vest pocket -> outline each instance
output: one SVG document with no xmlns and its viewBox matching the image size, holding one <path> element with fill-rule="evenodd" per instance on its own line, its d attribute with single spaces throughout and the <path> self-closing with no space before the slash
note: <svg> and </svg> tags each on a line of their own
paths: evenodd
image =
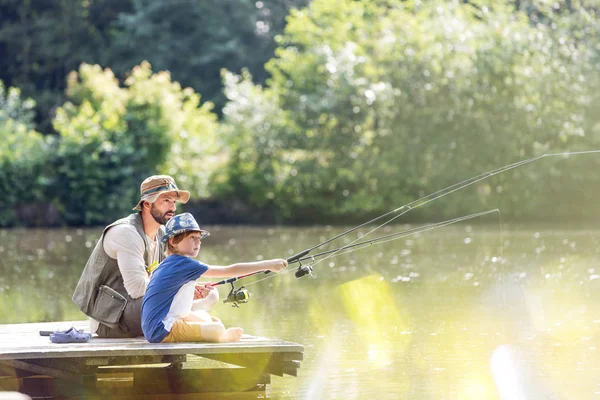
<svg viewBox="0 0 600 400">
<path fill-rule="evenodd" d="M 98 293 L 91 316 L 99 322 L 109 325 L 113 325 L 117 324 L 127 304 L 127 299 L 115 290 L 103 284 L 99 289 Z"/>
</svg>

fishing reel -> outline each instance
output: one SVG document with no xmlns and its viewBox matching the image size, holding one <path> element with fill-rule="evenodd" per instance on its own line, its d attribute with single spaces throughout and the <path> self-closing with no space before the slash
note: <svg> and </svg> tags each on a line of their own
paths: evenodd
<svg viewBox="0 0 600 400">
<path fill-rule="evenodd" d="M 223 302 L 226 303 L 233 303 L 232 306 L 239 308 L 239 303 L 247 303 L 250 295 L 246 288 L 243 286 L 236 290 L 231 282 L 231 289 L 227 297 Z"/>
<path fill-rule="evenodd" d="M 299 260 L 299 266 L 297 271 L 295 272 L 295 276 L 298 278 L 300 278 L 308 274 L 308 275 L 313 276 L 312 273 L 313 271 L 312 266 L 308 265 L 307 266 L 303 266 Z"/>
</svg>

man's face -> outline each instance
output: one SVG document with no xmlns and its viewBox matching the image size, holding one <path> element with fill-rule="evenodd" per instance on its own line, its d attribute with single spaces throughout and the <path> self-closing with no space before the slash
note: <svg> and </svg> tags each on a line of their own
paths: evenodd
<svg viewBox="0 0 600 400">
<path fill-rule="evenodd" d="M 176 206 L 176 202 L 177 197 L 176 193 L 162 193 L 157 199 L 154 203 L 150 203 L 150 212 L 155 221 L 161 225 L 165 225 L 168 220 L 172 218 L 175 214 Z"/>
</svg>

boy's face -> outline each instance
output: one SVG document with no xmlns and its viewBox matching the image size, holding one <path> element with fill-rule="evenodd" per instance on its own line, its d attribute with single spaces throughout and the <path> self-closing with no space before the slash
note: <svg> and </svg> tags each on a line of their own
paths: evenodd
<svg viewBox="0 0 600 400">
<path fill-rule="evenodd" d="M 198 255 L 201 245 L 201 232 L 194 232 L 188 236 L 184 239 L 178 244 L 174 246 L 179 254 L 185 256 L 191 257 L 195 257 Z"/>
</svg>

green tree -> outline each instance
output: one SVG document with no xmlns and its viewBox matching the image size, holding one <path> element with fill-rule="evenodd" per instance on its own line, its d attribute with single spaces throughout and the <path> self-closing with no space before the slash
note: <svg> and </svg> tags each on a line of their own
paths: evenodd
<svg viewBox="0 0 600 400">
<path fill-rule="evenodd" d="M 175 79 L 203 94 L 205 99 L 217 104 L 219 111 L 224 102 L 219 70 L 224 67 L 236 72 L 246 66 L 261 83 L 268 76 L 262 65 L 273 55 L 275 44 L 274 37 L 283 31 L 286 17 L 290 9 L 304 7 L 310 0 L 278 0 L 250 1 L 246 0 L 206 1 L 184 0 L 169 1 L 159 0 L 101 0 L 79 1 L 66 0 L 44 1 L 0 0 L 0 75 L 0 79 L 13 86 L 21 88 L 24 94 L 36 100 L 39 129 L 48 134 L 52 129 L 52 120 L 55 111 L 65 100 L 66 76 L 83 62 L 110 66 L 120 79 L 124 79 L 127 72 L 144 60 L 149 60 L 158 70 L 169 70 Z"/>
<path fill-rule="evenodd" d="M 275 46 L 274 36 L 282 32 L 286 16 L 291 8 L 305 6 L 309 0 L 263 1 L 235 0 L 203 1 L 189 0 L 164 1 L 152 0 L 134 0 L 132 12 L 122 13 L 114 25 L 109 64 L 118 75 L 146 59 L 159 70 L 168 70 L 176 80 L 187 86 L 191 86 L 208 100 L 216 104 L 219 111 L 224 104 L 220 74 L 221 68 L 239 72 L 245 66 L 260 83 L 267 77 L 263 64 L 272 57 Z"/>
<path fill-rule="evenodd" d="M 39 129 L 43 132 L 50 132 L 53 111 L 65 101 L 66 76 L 71 71 L 76 70 L 82 62 L 105 64 L 106 49 L 110 46 L 109 33 L 110 25 L 120 13 L 127 11 L 131 8 L 131 1 L 113 0 L 75 1 L 70 0 L 44 1 L 0 0 L 0 76 L 7 84 L 20 88 L 26 96 L 33 98 L 37 104 L 37 120 L 40 124 Z"/>
<path fill-rule="evenodd" d="M 178 83 L 172 82 L 167 72 L 153 74 L 149 63 L 143 63 L 133 69 L 125 82 L 125 86 L 121 87 L 111 70 L 103 70 L 97 65 L 83 64 L 77 73 L 70 74 L 67 94 L 71 100 L 57 110 L 54 126 L 60 137 L 52 159 L 53 173 L 52 196 L 58 199 L 65 221 L 71 224 L 99 224 L 129 213 L 139 196 L 139 184 L 146 177 L 155 173 L 168 173 L 174 175 L 181 186 L 191 190 L 194 196 L 205 195 L 205 183 L 217 164 L 210 162 L 215 153 L 214 146 L 217 117 L 210 111 L 211 104 L 207 102 L 200 106 L 200 96 L 190 89 L 182 89 Z"/>
<path fill-rule="evenodd" d="M 44 197 L 44 170 L 47 157 L 47 142 L 44 137 L 33 129 L 34 108 L 35 104 L 32 99 L 22 99 L 18 88 L 10 87 L 7 91 L 0 80 L 0 140 L 3 144 L 0 148 L 0 192 L 2 192 L 2 199 L 0 205 L 0 226 L 9 226 L 25 222 L 36 223 L 40 215 L 29 215 L 28 208 L 38 206 Z M 21 221 L 20 217 L 30 217 L 31 221 Z"/>
<path fill-rule="evenodd" d="M 247 78 L 227 77 L 229 103 L 224 111 L 233 151 L 229 162 L 232 176 L 241 171 L 247 174 L 235 190 L 255 194 L 250 200 L 260 204 L 270 197 L 286 218 L 305 218 L 309 216 L 358 216 L 385 211 L 472 176 L 518 160 L 548 152 L 598 148 L 598 137 L 586 128 L 597 125 L 598 117 L 589 117 L 598 83 L 594 73 L 595 50 L 568 34 L 573 27 L 559 15 L 551 16 L 562 24 L 532 24 L 528 15 L 514 8 L 511 2 L 450 2 L 346 1 L 314 0 L 306 10 L 293 11 L 274 58 L 266 66 L 272 77 L 265 89 L 250 87 Z M 464 213 L 477 207 L 498 205 L 510 215 L 556 215 L 555 200 L 569 197 L 568 169 L 562 171 L 551 164 L 496 177 L 456 196 L 449 196 L 436 207 L 425 207 L 418 212 L 423 217 Z M 591 181 L 591 167 L 600 165 L 594 159 L 579 173 L 581 182 Z M 261 191 L 249 184 L 261 180 L 268 186 Z M 284 112 L 266 112 L 265 104 Z M 250 164 L 240 157 L 241 153 L 256 161 Z"/>
</svg>

